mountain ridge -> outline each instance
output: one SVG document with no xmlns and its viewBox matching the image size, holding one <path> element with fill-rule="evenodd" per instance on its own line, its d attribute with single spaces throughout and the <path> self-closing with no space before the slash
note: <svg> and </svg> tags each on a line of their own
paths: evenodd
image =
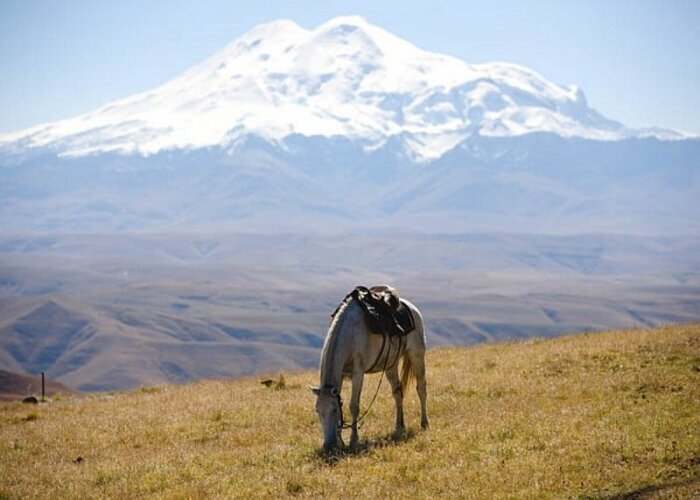
<svg viewBox="0 0 700 500">
<path fill-rule="evenodd" d="M 165 151 L 147 157 L 115 153 L 73 158 L 61 157 L 36 151 L 18 159 L 5 157 L 0 162 L 0 197 L 6 208 L 0 215 L 0 228 L 6 233 L 43 231 L 73 232 L 214 229 L 271 233 L 292 231 L 335 232 L 399 227 L 430 232 L 529 232 L 541 234 L 618 233 L 657 235 L 693 233 L 700 223 L 694 210 L 700 191 L 699 169 L 700 141 L 660 141 L 656 139 L 629 139 L 621 141 L 599 141 L 540 133 L 506 138 L 471 138 L 424 168 L 411 163 L 397 140 L 371 152 L 349 138 L 290 136 L 281 145 L 252 135 L 228 151 L 217 148 Z"/>
</svg>

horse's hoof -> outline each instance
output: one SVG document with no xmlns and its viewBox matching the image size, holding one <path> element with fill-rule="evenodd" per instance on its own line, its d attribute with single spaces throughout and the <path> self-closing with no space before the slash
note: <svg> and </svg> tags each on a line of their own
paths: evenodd
<svg viewBox="0 0 700 500">
<path fill-rule="evenodd" d="M 423 430 L 427 430 L 429 427 L 429 422 L 426 420 L 421 422 L 421 427 Z"/>
</svg>

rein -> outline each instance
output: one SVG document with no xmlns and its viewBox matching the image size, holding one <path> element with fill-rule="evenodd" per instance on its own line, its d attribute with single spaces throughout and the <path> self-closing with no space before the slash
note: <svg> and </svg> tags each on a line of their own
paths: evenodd
<svg viewBox="0 0 700 500">
<path fill-rule="evenodd" d="M 391 347 L 393 343 L 391 339 L 389 339 L 390 347 L 387 351 L 385 360 L 378 384 L 373 397 L 369 405 L 355 423 L 356 424 L 360 424 L 358 428 L 362 428 L 365 416 L 368 414 L 377 397 L 386 371 L 388 367 L 389 355 Z M 340 390 L 336 389 L 336 400 L 338 405 L 339 417 L 338 425 L 340 430 L 351 428 L 353 423 L 346 423 L 344 419 L 342 400 Z M 383 339 L 382 346 L 374 363 L 366 373 L 372 371 L 378 363 L 384 350 L 388 334 L 383 331 Z M 396 356 L 390 368 L 394 368 L 398 362 L 401 353 L 403 341 L 403 337 L 399 337 L 399 343 Z"/>
</svg>

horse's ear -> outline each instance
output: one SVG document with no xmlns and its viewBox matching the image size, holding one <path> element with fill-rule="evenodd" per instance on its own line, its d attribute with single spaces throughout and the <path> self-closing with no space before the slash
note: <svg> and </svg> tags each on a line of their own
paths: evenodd
<svg viewBox="0 0 700 500">
<path fill-rule="evenodd" d="M 319 396 L 320 394 L 320 389 L 316 387 L 310 386 L 309 387 L 310 390 L 314 395 Z"/>
</svg>

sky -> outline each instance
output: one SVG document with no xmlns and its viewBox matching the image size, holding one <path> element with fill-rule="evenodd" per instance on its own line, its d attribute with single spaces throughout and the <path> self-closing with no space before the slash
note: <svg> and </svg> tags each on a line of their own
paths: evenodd
<svg viewBox="0 0 700 500">
<path fill-rule="evenodd" d="M 656 126 L 700 134 L 700 0 L 622 0 L 452 1 L 412 2 L 407 0 L 359 1 L 310 0 L 301 2 L 259 0 L 240 2 L 229 0 L 121 0 L 117 2 L 92 0 L 0 0 L 0 132 L 7 132 L 84 113 L 116 99 L 160 85 L 234 40 L 257 24 L 280 18 L 292 19 L 305 28 L 313 28 L 338 15 L 357 14 L 424 49 L 449 54 L 471 63 L 502 61 L 525 65 L 558 84 L 577 84 L 585 91 L 589 104 L 606 116 L 633 127 Z"/>
</svg>

